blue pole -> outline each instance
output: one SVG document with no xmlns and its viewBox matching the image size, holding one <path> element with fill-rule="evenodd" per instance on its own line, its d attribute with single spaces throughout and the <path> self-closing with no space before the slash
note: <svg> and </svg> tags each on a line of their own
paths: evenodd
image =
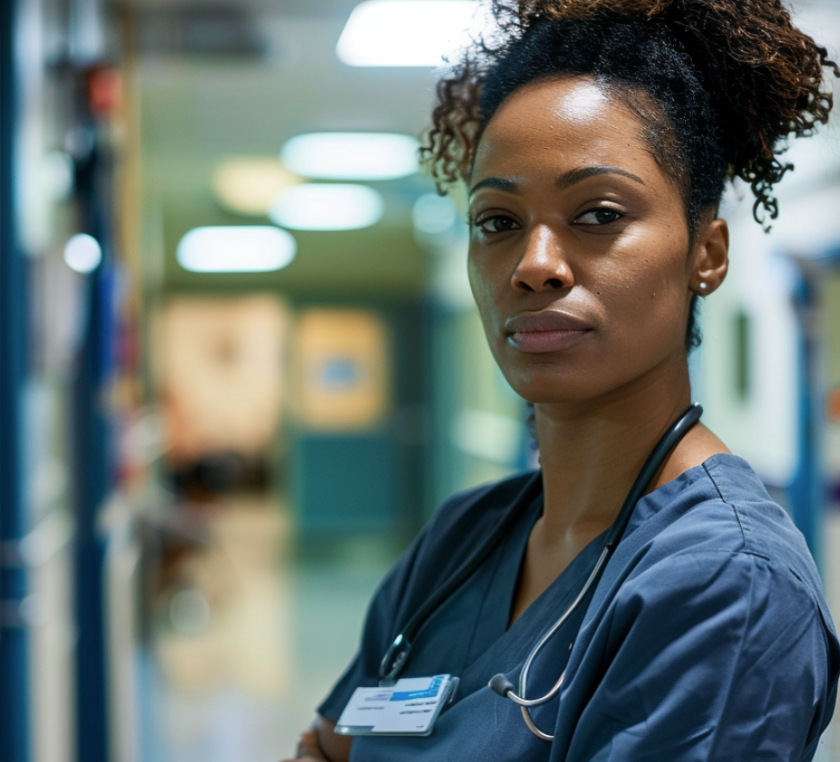
<svg viewBox="0 0 840 762">
<path fill-rule="evenodd" d="M 821 408 L 818 402 L 821 396 L 815 365 L 816 349 L 812 326 L 812 315 L 816 307 L 816 297 L 813 286 L 805 274 L 800 273 L 793 295 L 799 331 L 797 354 L 798 395 L 797 406 L 798 432 L 797 467 L 788 491 L 792 518 L 802 533 L 818 565 L 821 566 L 820 530 L 822 525 L 824 494 L 819 455 L 820 451 L 818 438 L 819 427 L 817 416 Z"/>
<path fill-rule="evenodd" d="M 75 607 L 78 632 L 76 655 L 77 678 L 76 683 L 77 761 L 82 762 L 108 762 L 108 728 L 104 570 L 106 547 L 98 525 L 100 513 L 108 491 L 108 422 L 101 403 L 104 385 L 102 361 L 103 345 L 108 340 L 107 321 L 107 298 L 109 281 L 98 272 L 89 277 L 87 296 L 88 321 L 73 388 L 73 432 L 75 457 L 73 462 L 76 512 Z"/>
<path fill-rule="evenodd" d="M 25 530 L 22 449 L 22 426 L 23 392 L 26 369 L 25 355 L 26 337 L 26 287 L 25 264 L 18 240 L 15 201 L 16 180 L 15 165 L 18 124 L 18 74 L 15 57 L 18 0 L 3 0 L 0 4 L 0 710 L 0 762 L 25 762 L 28 758 L 28 738 L 29 728 L 27 683 L 28 661 L 26 632 L 20 619 L 21 605 L 26 595 L 26 569 L 15 561 L 16 549 Z"/>
<path fill-rule="evenodd" d="M 79 762 L 109 762 L 108 732 L 109 710 L 107 698 L 105 558 L 106 544 L 100 524 L 101 511 L 114 482 L 109 411 L 105 399 L 114 364 L 112 352 L 115 281 L 111 261 L 111 188 L 112 164 L 110 152 L 97 140 L 96 125 L 86 110 L 86 104 L 80 102 L 77 128 L 90 131 L 92 148 L 88 155 L 77 159 L 75 185 L 80 228 L 97 239 L 103 250 L 103 263 L 87 277 L 85 294 L 86 320 L 80 350 L 77 356 L 72 390 L 73 480 L 76 523 L 75 582 L 75 607 L 77 627 L 76 758 Z"/>
<path fill-rule="evenodd" d="M 798 262 L 799 279 L 793 291 L 793 296 L 799 330 L 798 361 L 798 465 L 788 492 L 793 519 L 802 532 L 821 570 L 822 550 L 820 540 L 824 523 L 824 515 L 827 493 L 821 466 L 821 439 L 824 387 L 818 371 L 817 354 L 818 338 L 815 334 L 813 316 L 818 307 L 820 278 L 822 274 L 840 269 L 840 246 L 835 246 L 808 260 Z"/>
</svg>

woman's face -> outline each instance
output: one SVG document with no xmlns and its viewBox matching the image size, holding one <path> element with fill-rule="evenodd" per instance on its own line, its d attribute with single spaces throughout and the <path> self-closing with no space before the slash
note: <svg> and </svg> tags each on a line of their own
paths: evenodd
<svg viewBox="0 0 840 762">
<path fill-rule="evenodd" d="M 493 354 L 513 389 L 530 402 L 579 402 L 626 389 L 650 375 L 685 364 L 685 335 L 692 291 L 698 289 L 682 197 L 673 180 L 660 168 L 641 137 L 638 119 L 590 78 L 572 77 L 530 83 L 510 96 L 491 119 L 478 145 L 471 179 L 469 277 Z"/>
</svg>

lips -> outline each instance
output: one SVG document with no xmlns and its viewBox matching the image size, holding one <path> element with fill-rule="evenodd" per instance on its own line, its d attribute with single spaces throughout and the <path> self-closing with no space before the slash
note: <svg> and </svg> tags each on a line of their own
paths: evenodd
<svg viewBox="0 0 840 762">
<path fill-rule="evenodd" d="M 587 321 L 566 313 L 549 310 L 539 312 L 527 312 L 511 317 L 505 321 L 504 329 L 508 342 L 516 348 L 524 352 L 541 353 L 558 351 L 568 348 L 582 339 L 594 329 Z"/>
</svg>

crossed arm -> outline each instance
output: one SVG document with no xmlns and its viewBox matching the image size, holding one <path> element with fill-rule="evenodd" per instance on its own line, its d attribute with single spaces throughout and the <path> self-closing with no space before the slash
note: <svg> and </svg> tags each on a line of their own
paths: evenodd
<svg viewBox="0 0 840 762">
<path fill-rule="evenodd" d="M 310 728 L 303 733 L 299 741 L 295 757 L 282 762 L 348 762 L 351 748 L 352 738 L 336 735 L 333 731 L 336 723 L 318 715 Z"/>
</svg>

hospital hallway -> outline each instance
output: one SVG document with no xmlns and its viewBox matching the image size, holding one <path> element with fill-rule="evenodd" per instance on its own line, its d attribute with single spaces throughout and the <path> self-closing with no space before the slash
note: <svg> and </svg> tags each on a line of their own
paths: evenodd
<svg viewBox="0 0 840 762">
<path fill-rule="evenodd" d="M 369 601 L 386 573 L 449 496 L 538 466 L 528 404 L 512 390 L 490 353 L 467 275 L 469 232 L 464 188 L 442 197 L 418 159 L 444 58 L 487 25 L 474 0 L 0 0 L 0 762 L 277 762 L 293 752 L 298 736 L 355 655 Z M 777 187 L 781 213 L 767 234 L 753 220 L 749 188 L 737 182 L 720 209 L 731 231 L 730 274 L 699 311 L 703 344 L 689 356 L 693 397 L 705 407 L 703 422 L 752 467 L 801 532 L 819 570 L 833 617 L 840 618 L 840 110 L 825 128 L 784 155 L 797 166 Z M 840 2 L 799 0 L 796 21 L 835 52 L 840 51 Z M 840 762 L 840 721 L 836 717 L 820 745 L 817 762 Z"/>
</svg>

